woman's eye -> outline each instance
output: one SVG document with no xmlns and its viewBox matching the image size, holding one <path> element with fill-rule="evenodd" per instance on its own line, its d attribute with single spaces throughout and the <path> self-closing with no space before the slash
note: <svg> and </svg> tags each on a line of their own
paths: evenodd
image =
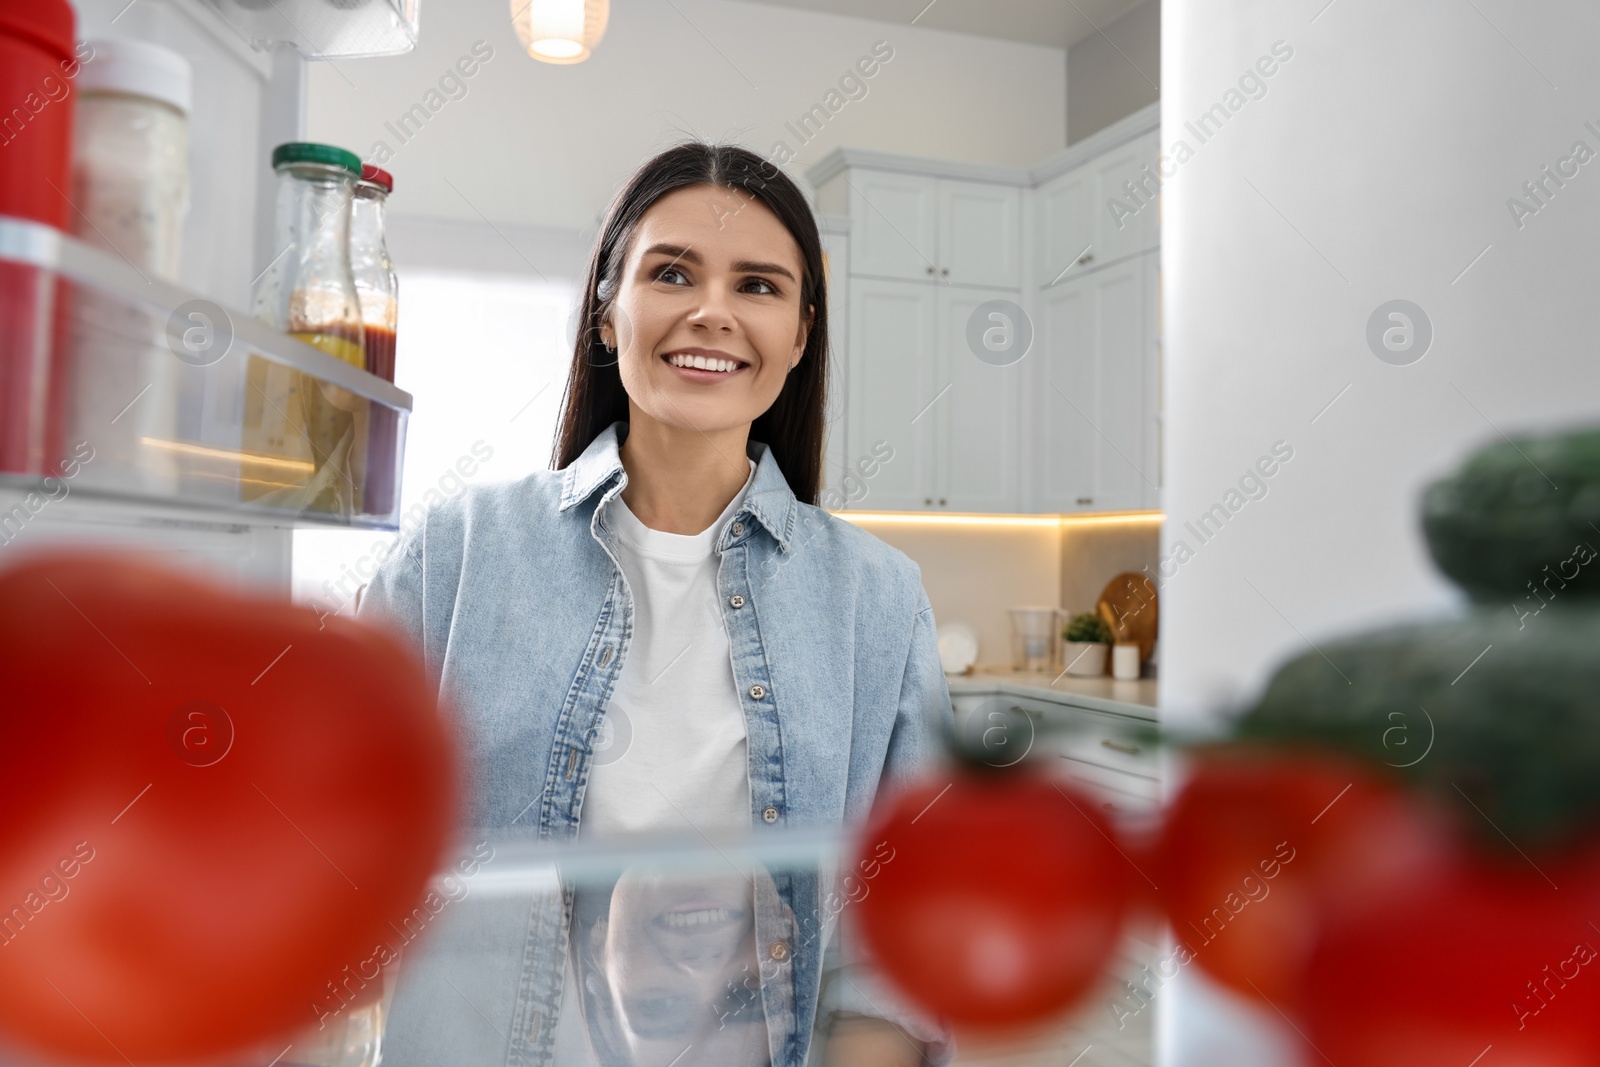
<svg viewBox="0 0 1600 1067">
<path fill-rule="evenodd" d="M 765 279 L 756 278 L 749 281 L 746 285 L 755 285 L 765 287 L 762 295 L 771 294 L 775 294 L 779 291 L 770 282 Z"/>
<path fill-rule="evenodd" d="M 683 274 L 681 270 L 675 266 L 667 265 L 656 272 L 655 280 L 659 281 L 666 280 L 668 275 L 675 275 L 681 278 Z"/>
</svg>

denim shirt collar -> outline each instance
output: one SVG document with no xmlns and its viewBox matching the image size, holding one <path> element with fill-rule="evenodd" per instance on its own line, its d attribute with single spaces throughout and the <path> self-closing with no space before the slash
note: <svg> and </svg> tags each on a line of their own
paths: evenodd
<svg viewBox="0 0 1600 1067">
<path fill-rule="evenodd" d="M 770 449 L 765 444 L 751 440 L 747 444 L 747 456 L 757 464 L 749 490 L 737 516 L 753 516 L 774 538 L 783 552 L 789 552 L 799 504 Z M 617 490 L 626 484 L 626 474 L 620 456 L 620 446 L 626 436 L 627 422 L 619 421 L 610 425 L 593 440 L 580 456 L 565 468 L 559 510 L 564 512 L 588 499 L 620 477 Z"/>
</svg>

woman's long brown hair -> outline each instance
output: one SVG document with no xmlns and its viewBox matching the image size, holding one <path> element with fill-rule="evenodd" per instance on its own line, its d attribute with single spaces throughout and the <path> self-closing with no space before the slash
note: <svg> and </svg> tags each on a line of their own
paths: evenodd
<svg viewBox="0 0 1600 1067">
<path fill-rule="evenodd" d="M 796 497 L 810 504 L 818 503 L 823 460 L 828 344 L 827 308 L 821 246 L 814 215 L 799 189 L 781 170 L 746 148 L 692 141 L 665 150 L 642 165 L 608 209 L 587 268 L 575 345 L 552 462 L 557 470 L 571 464 L 612 422 L 628 420 L 629 410 L 615 355 L 605 350 L 599 330 L 615 299 L 632 234 L 640 218 L 658 199 L 679 188 L 704 184 L 739 190 L 757 199 L 776 215 L 796 241 L 802 257 L 800 307 L 815 309 L 803 354 L 772 406 L 752 423 L 750 438 L 768 446 Z"/>
</svg>

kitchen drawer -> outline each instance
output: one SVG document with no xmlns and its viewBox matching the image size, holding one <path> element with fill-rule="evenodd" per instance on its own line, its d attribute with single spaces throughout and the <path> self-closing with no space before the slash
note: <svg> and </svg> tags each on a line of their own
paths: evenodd
<svg viewBox="0 0 1600 1067">
<path fill-rule="evenodd" d="M 1075 729 L 1067 733 L 1061 743 L 1061 753 L 1074 760 L 1153 780 L 1159 776 L 1157 753 L 1152 744 L 1136 735 L 1139 726 L 1148 726 L 1122 717 L 1077 709 L 1073 709 Z"/>
<path fill-rule="evenodd" d="M 1153 809 L 1159 805 L 1161 797 L 1160 783 L 1156 779 L 1130 774 L 1074 759 L 1063 754 L 1059 759 L 1063 772 L 1083 783 L 1098 795 L 1102 795 L 1122 809 Z"/>
<path fill-rule="evenodd" d="M 1150 724 L 1125 717 L 1037 699 L 1018 697 L 1011 699 L 1014 705 L 1033 715 L 1049 718 L 1058 726 L 1070 724 L 1047 740 L 1053 750 L 1074 760 L 1149 779 L 1156 779 L 1159 773 L 1155 750 L 1149 743 L 1136 737 L 1136 732 Z"/>
</svg>

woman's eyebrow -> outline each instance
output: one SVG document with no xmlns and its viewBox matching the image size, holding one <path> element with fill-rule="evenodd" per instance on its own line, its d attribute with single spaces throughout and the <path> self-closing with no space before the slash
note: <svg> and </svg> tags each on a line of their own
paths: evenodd
<svg viewBox="0 0 1600 1067">
<path fill-rule="evenodd" d="M 733 271 L 737 273 L 765 273 L 778 275 L 787 278 L 792 282 L 797 281 L 791 271 L 782 265 L 769 262 L 742 260 L 732 264 Z M 692 248 L 664 243 L 655 243 L 645 250 L 644 255 L 663 254 L 697 265 L 703 264 L 703 258 Z"/>
</svg>

